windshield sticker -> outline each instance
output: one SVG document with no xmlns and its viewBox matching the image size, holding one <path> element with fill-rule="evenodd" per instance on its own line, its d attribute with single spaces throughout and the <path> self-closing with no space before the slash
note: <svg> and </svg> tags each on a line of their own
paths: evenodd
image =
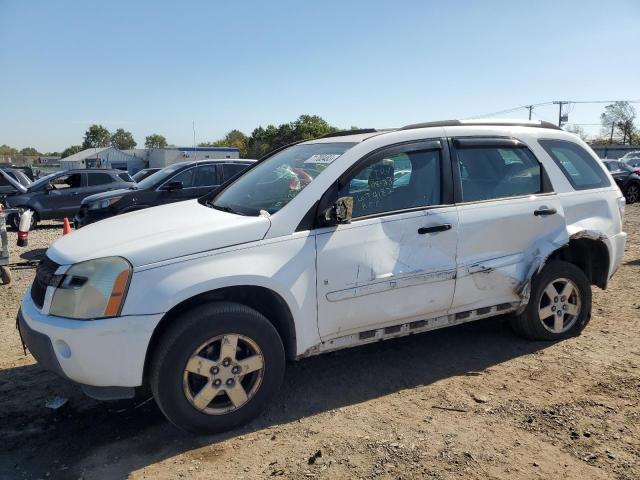
<svg viewBox="0 0 640 480">
<path fill-rule="evenodd" d="M 306 164 L 312 163 L 315 164 L 320 164 L 327 165 L 331 163 L 341 155 L 339 154 L 315 154 L 303 162 Z"/>
</svg>

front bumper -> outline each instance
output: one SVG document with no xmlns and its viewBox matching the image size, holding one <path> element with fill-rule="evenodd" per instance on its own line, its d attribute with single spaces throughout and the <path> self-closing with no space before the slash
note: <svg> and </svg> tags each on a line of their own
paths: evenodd
<svg viewBox="0 0 640 480">
<path fill-rule="evenodd" d="M 78 211 L 73 220 L 74 228 L 77 229 L 96 222 L 110 217 L 115 215 L 107 209 L 95 210 L 89 210 L 85 207 L 80 207 L 82 208 Z"/>
<path fill-rule="evenodd" d="M 148 345 L 152 334 L 163 314 L 129 316 L 87 321 L 44 315 L 35 307 L 28 290 L 18 313 L 18 323 L 23 340 L 28 348 L 41 366 L 73 381 L 89 387 L 136 387 L 142 385 L 145 359 Z"/>
</svg>

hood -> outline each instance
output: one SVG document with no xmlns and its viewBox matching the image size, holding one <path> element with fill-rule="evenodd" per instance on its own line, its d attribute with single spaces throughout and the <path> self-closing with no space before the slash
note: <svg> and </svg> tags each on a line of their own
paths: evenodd
<svg viewBox="0 0 640 480">
<path fill-rule="evenodd" d="M 0 170 L 0 175 L 6 179 L 18 192 L 22 194 L 26 193 L 28 189 L 23 185 L 15 180 L 9 175 L 1 169 Z"/>
<path fill-rule="evenodd" d="M 243 216 L 220 211 L 200 204 L 197 200 L 189 200 L 127 213 L 96 222 L 71 233 L 57 240 L 47 251 L 47 256 L 57 263 L 64 265 L 101 257 L 114 256 L 124 257 L 136 267 L 196 253 L 263 239 L 270 227 L 270 219 L 261 216 L 255 217 Z"/>
<path fill-rule="evenodd" d="M 107 199 L 112 198 L 118 196 L 122 196 L 133 193 L 135 190 L 125 189 L 118 189 L 116 190 L 110 190 L 85 197 L 82 201 L 82 204 L 86 204 L 91 203 L 95 201 Z"/>
</svg>

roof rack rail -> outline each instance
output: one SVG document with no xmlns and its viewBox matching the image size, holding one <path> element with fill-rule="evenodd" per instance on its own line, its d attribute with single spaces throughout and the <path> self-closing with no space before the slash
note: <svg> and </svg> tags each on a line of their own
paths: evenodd
<svg viewBox="0 0 640 480">
<path fill-rule="evenodd" d="M 480 119 L 478 120 L 470 120 L 466 121 L 456 120 L 448 120 L 411 124 L 400 128 L 400 130 L 406 130 L 419 128 L 434 127 L 463 126 L 523 126 L 537 128 L 544 128 L 548 129 L 563 130 L 555 124 L 545 121 L 526 121 L 484 120 Z"/>
<path fill-rule="evenodd" d="M 360 134 L 375 133 L 379 130 L 372 128 L 367 128 L 363 129 L 343 130 L 329 133 L 317 138 L 325 138 L 345 136 Z"/>
</svg>

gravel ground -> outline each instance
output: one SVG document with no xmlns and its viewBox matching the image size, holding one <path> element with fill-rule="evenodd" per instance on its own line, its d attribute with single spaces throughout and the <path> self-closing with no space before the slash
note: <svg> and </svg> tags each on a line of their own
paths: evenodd
<svg viewBox="0 0 640 480">
<path fill-rule="evenodd" d="M 523 479 L 539 478 L 640 479 L 640 297 L 640 205 L 627 206 L 626 231 L 630 234 L 625 261 L 606 293 L 594 288 L 593 319 L 581 336 L 558 343 L 527 342 L 513 335 L 501 319 L 493 319 L 304 360 L 288 367 L 283 390 L 265 414 L 245 428 L 221 435 L 193 438 L 165 422 L 152 400 L 99 403 L 84 397 L 78 388 L 39 368 L 30 355 L 24 356 L 15 327 L 15 312 L 35 272 L 31 262 L 41 257 L 46 246 L 61 235 L 61 223 L 45 223 L 31 234 L 28 249 L 15 248 L 15 233 L 11 234 L 14 282 L 0 288 L 0 479 L 36 478 L 263 478 L 267 477 L 302 478 L 484 478 Z M 58 410 L 46 408 L 45 403 L 58 395 L 69 400 Z"/>
</svg>

